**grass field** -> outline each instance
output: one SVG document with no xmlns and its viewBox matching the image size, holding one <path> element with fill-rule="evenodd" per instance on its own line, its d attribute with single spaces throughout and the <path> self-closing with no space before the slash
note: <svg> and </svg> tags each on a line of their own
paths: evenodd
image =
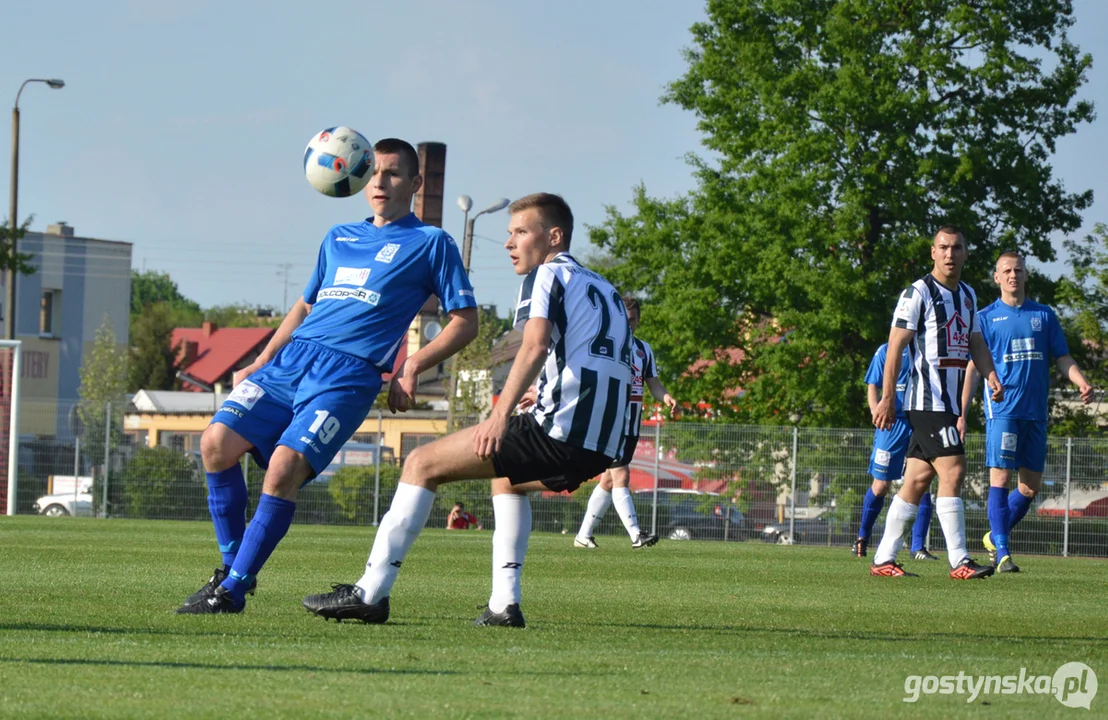
<svg viewBox="0 0 1108 720">
<path fill-rule="evenodd" d="M 879 717 L 898 712 L 927 718 L 966 713 L 1005 717 L 1081 716 L 1049 695 L 939 695 L 922 695 L 914 705 L 903 702 L 908 675 L 1019 675 L 1050 675 L 1065 662 L 1082 661 L 1108 679 L 1107 563 L 1101 561 L 1022 557 L 1025 573 L 969 583 L 947 580 L 945 563 L 905 562 L 923 576 L 912 581 L 868 578 L 865 565 L 842 549 L 664 541 L 654 548 L 633 552 L 624 538 L 608 538 L 598 551 L 574 550 L 569 536 L 539 534 L 533 538 L 524 577 L 525 630 L 470 627 L 489 591 L 490 533 L 426 531 L 412 550 L 392 596 L 393 619 L 385 626 L 327 623 L 303 611 L 300 597 L 358 579 L 373 529 L 295 525 L 261 576 L 258 593 L 238 616 L 176 616 L 173 609 L 205 580 L 216 562 L 211 527 L 201 523 L 19 518 L 0 518 L 0 715 L 7 717 L 539 717 L 578 718 Z M 1091 710 L 1102 715 L 1108 697 L 1097 697 Z"/>
</svg>

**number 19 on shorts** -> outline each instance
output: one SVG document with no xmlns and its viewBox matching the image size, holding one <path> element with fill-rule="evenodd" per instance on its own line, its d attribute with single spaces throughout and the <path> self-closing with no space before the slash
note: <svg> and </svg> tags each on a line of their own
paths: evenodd
<svg viewBox="0 0 1108 720">
<path fill-rule="evenodd" d="M 329 412 L 325 410 L 315 410 L 316 419 L 309 428 L 309 433 L 317 434 L 321 442 L 325 444 L 329 443 L 340 429 L 340 421 L 335 417 L 331 416 Z"/>
</svg>

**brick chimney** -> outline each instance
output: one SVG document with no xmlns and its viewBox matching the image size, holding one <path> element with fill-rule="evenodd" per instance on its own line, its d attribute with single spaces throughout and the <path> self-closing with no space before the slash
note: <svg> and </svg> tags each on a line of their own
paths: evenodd
<svg viewBox="0 0 1108 720">
<path fill-rule="evenodd" d="M 423 223 L 442 228 L 446 153 L 446 144 L 437 142 L 423 142 L 417 146 L 420 173 L 423 178 L 423 184 L 415 196 L 413 212 Z"/>
<path fill-rule="evenodd" d="M 210 321 L 203 321 L 202 326 L 202 335 L 205 339 L 210 337 L 217 329 L 218 331 L 218 326 Z"/>
<path fill-rule="evenodd" d="M 180 343 L 178 354 L 178 365 L 181 369 L 185 369 L 197 361 L 198 355 L 198 343 L 194 341 L 186 341 Z"/>
</svg>

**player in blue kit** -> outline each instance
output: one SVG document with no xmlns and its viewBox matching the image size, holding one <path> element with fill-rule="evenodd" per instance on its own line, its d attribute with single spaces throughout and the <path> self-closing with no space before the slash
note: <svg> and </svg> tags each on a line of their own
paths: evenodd
<svg viewBox="0 0 1108 720">
<path fill-rule="evenodd" d="M 903 406 L 904 395 L 910 378 L 911 362 L 909 351 L 905 348 L 896 387 L 896 419 L 891 429 L 876 429 L 868 472 L 874 481 L 863 498 L 861 524 L 853 550 L 855 557 L 865 557 L 873 527 L 883 507 L 890 483 L 902 478 L 911 432 Z M 927 535 L 933 512 L 931 493 L 926 491 L 921 498 L 912 533 L 912 557 L 917 560 L 938 560 L 926 548 Z M 865 376 L 868 403 L 872 415 L 878 403 L 883 377 L 888 344 L 884 343 L 876 351 Z"/>
<path fill-rule="evenodd" d="M 298 490 L 324 469 L 364 420 L 382 386 L 382 374 L 390 372 L 412 321 L 430 295 L 436 295 L 452 319 L 435 339 L 405 361 L 391 382 L 387 404 L 392 412 L 408 410 L 413 402 L 418 374 L 458 352 L 476 336 L 478 320 L 475 298 L 455 242 L 441 229 L 423 224 L 410 211 L 412 198 L 422 183 L 415 149 L 403 140 L 387 139 L 376 142 L 373 175 L 364 193 L 375 215 L 362 222 L 334 226 L 322 241 L 315 270 L 302 294 L 256 362 L 236 374 L 234 388 L 202 436 L 201 448 L 209 490 L 209 507 L 224 565 L 177 612 L 181 614 L 239 613 L 244 609 L 245 595 L 256 587 L 256 576 L 291 524 Z M 247 492 L 240 459 L 248 451 L 266 471 L 261 497 L 248 528 L 245 523 Z"/>
<path fill-rule="evenodd" d="M 1051 308 L 1026 299 L 1027 274 L 1023 257 L 1013 252 L 1000 255 L 993 278 L 1001 289 L 1001 298 L 980 312 L 980 325 L 1001 382 L 1007 391 L 1002 401 L 994 401 L 985 393 L 986 439 L 986 463 L 990 470 L 990 487 L 987 506 L 990 528 L 983 541 L 998 572 L 1019 572 L 1019 567 L 1012 561 L 1009 545 L 1010 532 L 1027 512 L 1033 499 L 1041 488 L 1047 445 L 1046 428 L 1051 356 L 1062 374 L 1078 387 L 1082 400 L 1087 404 L 1092 400 L 1093 390 L 1072 357 L 1056 315 Z M 961 398 L 963 409 L 959 430 L 964 435 L 964 419 L 976 389 L 978 375 L 971 362 Z M 1009 482 L 1013 470 L 1018 472 L 1018 491 L 1009 493 Z"/>
</svg>

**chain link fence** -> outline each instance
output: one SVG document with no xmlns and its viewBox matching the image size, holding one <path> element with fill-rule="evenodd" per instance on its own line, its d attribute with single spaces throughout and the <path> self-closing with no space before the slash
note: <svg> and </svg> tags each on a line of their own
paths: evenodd
<svg viewBox="0 0 1108 720">
<path fill-rule="evenodd" d="M 647 423 L 630 469 L 632 494 L 641 527 L 664 538 L 767 542 L 848 547 L 857 535 L 863 496 L 873 480 L 867 474 L 873 430 L 744 426 L 719 423 Z M 122 518 L 208 520 L 207 491 L 197 432 L 160 431 L 158 447 L 148 447 L 146 434 L 126 430 L 126 409 L 122 403 L 91 407 L 72 402 L 42 403 L 22 401 L 15 512 Z M 1010 539 L 1014 553 L 1108 557 L 1108 439 L 1050 437 L 1042 490 Z M 388 508 L 406 455 L 434 437 L 421 435 L 405 441 L 398 457 L 378 452 L 358 453 L 360 460 L 333 464 L 324 475 L 300 490 L 295 522 L 374 526 Z M 984 436 L 970 434 L 966 440 L 968 467 L 963 493 L 969 547 L 977 549 L 988 527 L 986 504 L 990 477 L 984 463 Z M 543 493 L 531 497 L 535 530 L 573 535 L 579 529 L 594 482 L 589 482 L 573 494 Z M 487 480 L 447 485 L 440 491 L 428 526 L 444 527 L 452 505 L 459 501 L 490 530 L 493 518 Z M 623 525 L 613 508 L 593 531 L 593 536 L 613 536 L 605 542 L 630 542 Z M 249 458 L 243 459 L 253 511 L 265 473 Z M 933 521 L 928 546 L 936 553 L 946 549 L 936 517 Z M 354 441 L 373 444 L 373 433 L 355 436 Z M 883 516 L 875 528 L 875 543 L 883 526 Z"/>
</svg>

